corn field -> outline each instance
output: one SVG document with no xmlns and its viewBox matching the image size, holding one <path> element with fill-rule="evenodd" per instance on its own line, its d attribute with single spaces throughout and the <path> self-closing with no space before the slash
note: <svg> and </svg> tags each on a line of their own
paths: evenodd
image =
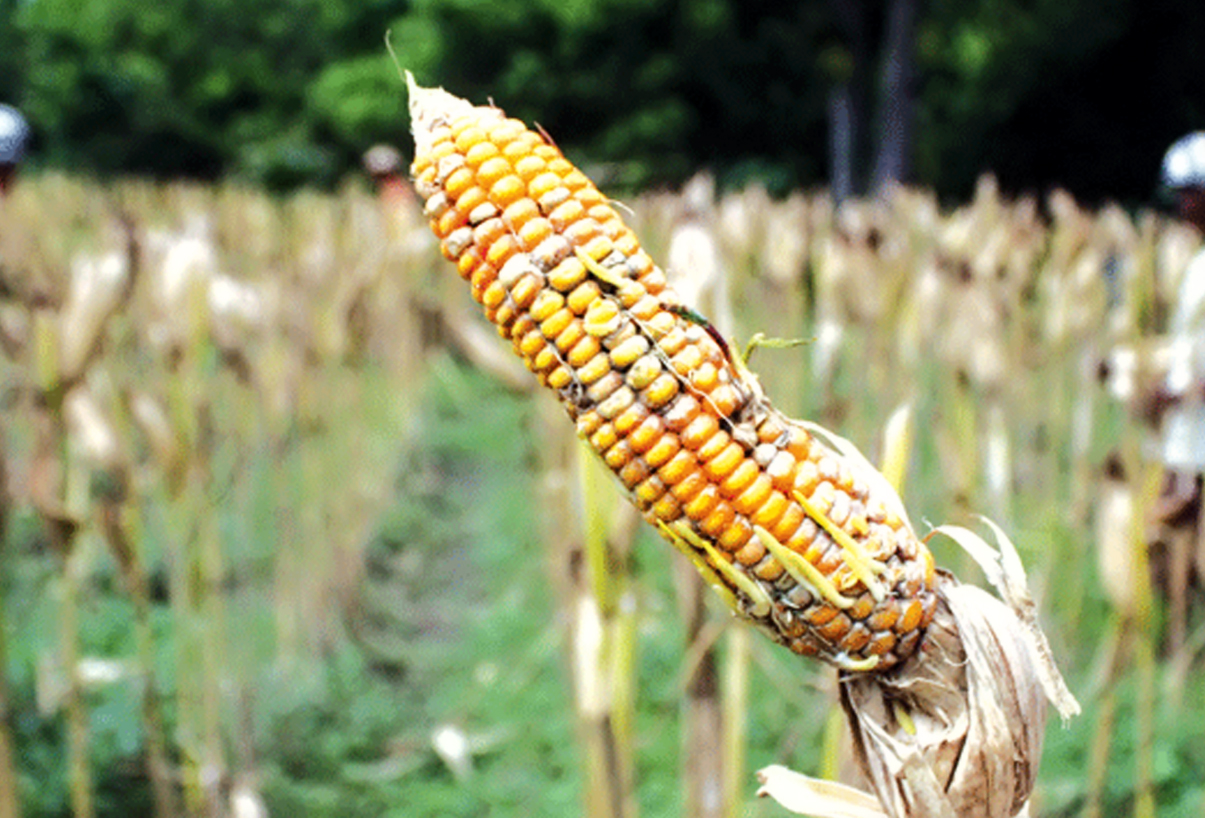
<svg viewBox="0 0 1205 818">
<path fill-rule="evenodd" d="M 582 457 L 570 424 L 497 338 L 443 257 L 413 196 L 352 184 L 333 195 L 306 193 L 282 199 L 231 186 L 107 184 L 45 174 L 24 179 L 0 205 L 0 370 L 4 392 L 0 663 L 0 816 L 786 815 L 781 805 L 756 797 L 756 770 L 775 763 L 834 780 L 854 774 L 832 671 L 756 636 L 696 588 L 694 571 L 635 516 L 615 481 Z M 1159 375 L 1159 332 L 1197 238 L 1153 213 L 1084 208 L 1063 192 L 1010 199 L 984 176 L 971 203 L 949 208 L 919 189 L 836 207 L 823 192 L 773 199 L 757 187 L 718 195 L 704 175 L 679 192 L 652 192 L 619 202 L 624 219 L 700 316 L 749 349 L 749 365 L 777 407 L 840 432 L 880 465 L 892 463 L 920 531 L 985 514 L 1009 531 L 1021 552 L 1055 654 L 1086 715 L 1049 730 L 1032 815 L 1199 815 L 1205 809 L 1201 594 L 1186 566 L 1143 547 L 1142 521 L 1159 475 L 1142 397 Z M 934 538 L 936 563 L 975 576 L 970 558 Z"/>
</svg>

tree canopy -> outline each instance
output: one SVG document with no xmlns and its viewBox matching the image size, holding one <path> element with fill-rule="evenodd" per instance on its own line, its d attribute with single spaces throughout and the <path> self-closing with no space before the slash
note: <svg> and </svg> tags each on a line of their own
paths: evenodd
<svg viewBox="0 0 1205 818">
<path fill-rule="evenodd" d="M 492 98 L 519 117 L 540 122 L 565 149 L 618 185 L 676 184 L 698 167 L 711 166 L 726 185 L 758 177 L 776 191 L 829 183 L 833 92 L 855 78 L 868 114 L 849 155 L 863 188 L 887 119 L 869 116 L 871 107 L 907 97 L 909 120 L 905 180 L 934 187 L 945 196 L 965 196 L 981 171 L 994 170 L 1007 190 L 1065 186 L 1084 198 L 1149 199 L 1161 153 L 1178 135 L 1205 125 L 1205 99 L 1197 79 L 1205 73 L 1205 10 L 1197 0 L 1111 0 L 894 0 L 912 12 L 910 70 L 885 94 L 889 0 L 836 0 L 790 3 L 747 0 L 167 0 L 151 5 L 106 0 L 0 0 L 0 99 L 23 107 L 37 132 L 37 162 L 97 173 L 206 178 L 233 175 L 275 188 L 336 183 L 374 142 L 406 143 L 405 89 L 385 46 L 386 31 L 401 63 L 427 84 L 443 84 L 472 99 Z"/>
</svg>

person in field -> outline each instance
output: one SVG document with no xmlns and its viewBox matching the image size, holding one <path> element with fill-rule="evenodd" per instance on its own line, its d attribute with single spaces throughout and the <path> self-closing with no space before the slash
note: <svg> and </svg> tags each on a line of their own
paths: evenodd
<svg viewBox="0 0 1205 818">
<path fill-rule="evenodd" d="M 0 103 L 0 197 L 4 196 L 10 189 L 18 167 L 25 154 L 30 136 L 30 129 L 28 123 L 19 111 L 11 106 Z"/>
<path fill-rule="evenodd" d="M 1159 505 L 1160 516 L 1168 523 L 1183 517 L 1195 525 L 1200 519 L 1202 476 L 1205 472 L 1205 249 L 1201 249 L 1193 258 L 1183 273 L 1168 324 L 1168 370 L 1156 394 L 1161 436 L 1161 456 L 1167 472 L 1165 490 Z M 1197 132 L 1181 138 L 1170 147 L 1163 161 L 1161 182 L 1174 196 L 1177 216 L 1205 236 L 1205 132 Z"/>
</svg>

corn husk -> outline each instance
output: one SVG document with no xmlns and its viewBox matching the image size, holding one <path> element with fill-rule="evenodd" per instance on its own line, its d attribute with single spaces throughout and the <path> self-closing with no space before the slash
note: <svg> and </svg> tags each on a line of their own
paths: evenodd
<svg viewBox="0 0 1205 818">
<path fill-rule="evenodd" d="M 886 816 L 893 818 L 1008 818 L 1026 814 L 1038 769 L 1049 701 L 1065 720 L 1079 712 L 1079 705 L 1063 683 L 1037 621 L 1020 562 L 1011 543 L 995 528 L 1001 550 L 996 551 L 970 530 L 949 526 L 935 530 L 956 540 L 978 560 L 1003 600 L 945 574 L 938 586 L 939 608 L 918 652 L 902 665 L 884 674 L 843 675 L 840 686 L 842 705 L 853 733 L 856 758 Z M 761 772 L 761 795 L 772 797 L 794 812 L 826 818 L 873 815 L 863 793 L 768 767 Z"/>
</svg>

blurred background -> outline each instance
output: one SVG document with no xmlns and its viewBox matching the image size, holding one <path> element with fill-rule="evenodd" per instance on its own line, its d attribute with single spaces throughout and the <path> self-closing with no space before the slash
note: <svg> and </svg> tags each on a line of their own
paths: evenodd
<svg viewBox="0 0 1205 818">
<path fill-rule="evenodd" d="M 1163 154 L 1177 137 L 1205 126 L 1205 6 L 1189 0 L 837 0 L 795 3 L 619 0 L 162 0 L 0 0 L 0 99 L 23 112 L 30 136 L 0 203 L 0 617 L 0 816 L 779 816 L 786 810 L 756 796 L 755 770 L 771 763 L 856 783 L 831 672 L 750 634 L 689 582 L 672 550 L 633 516 L 611 481 L 578 456 L 570 425 L 493 335 L 436 245 L 405 178 L 410 153 L 404 84 L 384 41 L 419 79 L 541 125 L 607 192 L 682 293 L 741 347 L 756 333 L 800 343 L 757 351 L 750 362 L 777 407 L 846 435 L 876 463 L 903 452 L 903 496 L 919 529 L 987 514 L 1010 533 L 1024 557 L 1053 649 L 1086 713 L 1066 726 L 1051 722 L 1033 816 L 1200 815 L 1205 811 L 1205 629 L 1200 504 L 1165 509 L 1162 415 L 1176 339 L 1205 337 L 1182 321 L 1184 282 L 1202 238 L 1159 187 Z M 983 579 L 957 549 L 933 542 L 938 561 L 971 582 Z"/>
</svg>

